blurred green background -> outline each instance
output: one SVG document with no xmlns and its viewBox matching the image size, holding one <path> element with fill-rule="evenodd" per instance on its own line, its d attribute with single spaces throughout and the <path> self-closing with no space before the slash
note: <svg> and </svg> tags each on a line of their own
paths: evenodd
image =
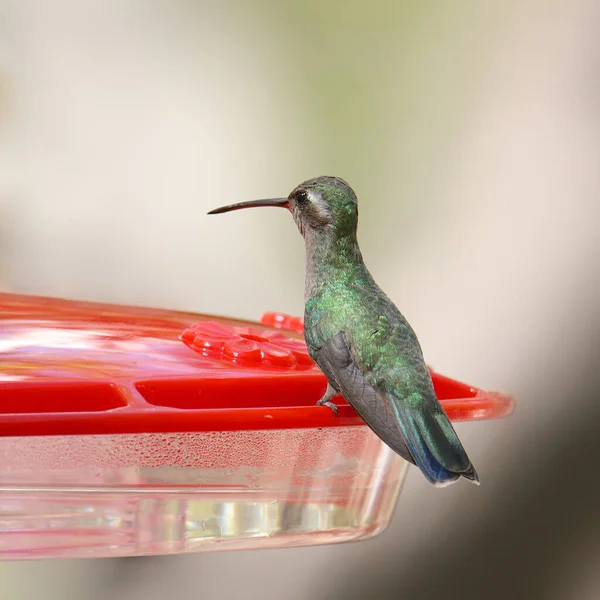
<svg viewBox="0 0 600 600">
<path fill-rule="evenodd" d="M 459 425 L 459 433 L 483 481 L 480 489 L 464 484 L 436 491 L 412 469 L 390 529 L 374 540 L 341 546 L 144 559 L 0 563 L 2 600 L 210 598 L 278 599 L 401 598 L 586 600 L 600 597 L 600 532 L 598 379 L 600 282 L 598 225 L 600 221 L 600 4 L 594 0 L 316 2 L 148 0 L 65 1 L 0 0 L 0 289 L 8 291 L 167 307 L 253 318 L 268 310 L 303 313 L 303 242 L 284 211 L 252 211 L 207 219 L 207 210 L 230 202 L 285 195 L 302 180 L 324 174 L 345 177 L 360 196 L 359 238 L 368 267 L 418 331 L 428 362 L 444 373 L 482 387 L 511 391 L 519 402 L 511 419 Z"/>
</svg>

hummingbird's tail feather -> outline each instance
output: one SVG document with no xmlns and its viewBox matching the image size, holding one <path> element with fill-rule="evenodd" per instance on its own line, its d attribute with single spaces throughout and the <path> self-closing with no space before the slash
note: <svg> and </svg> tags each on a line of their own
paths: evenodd
<svg viewBox="0 0 600 600">
<path fill-rule="evenodd" d="M 393 404 L 398 416 L 399 425 L 416 464 L 430 482 L 437 486 L 442 487 L 451 484 L 462 476 L 470 480 L 475 484 L 479 484 L 479 478 L 450 422 L 442 409 L 426 410 L 423 406 L 415 407 L 407 406 L 405 402 L 396 400 Z"/>
</svg>

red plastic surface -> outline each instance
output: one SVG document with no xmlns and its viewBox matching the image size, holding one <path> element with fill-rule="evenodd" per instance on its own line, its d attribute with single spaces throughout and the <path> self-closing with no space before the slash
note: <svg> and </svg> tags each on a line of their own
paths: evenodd
<svg viewBox="0 0 600 600">
<path fill-rule="evenodd" d="M 304 324 L 302 318 L 287 315 L 280 313 L 268 312 L 263 314 L 260 322 L 264 325 L 269 326 L 274 328 L 287 330 L 303 334 L 304 330 Z"/>
<path fill-rule="evenodd" d="M 309 358 L 301 334 L 281 331 L 284 326 L 299 331 L 302 319 L 267 312 L 263 325 L 211 316 L 179 312 L 0 294 L 0 436 L 195 431 L 217 431 L 335 427 L 363 424 L 355 412 L 340 396 L 336 398 L 340 413 L 336 419 L 329 408 L 314 406 L 326 388 L 326 379 Z M 432 372 L 436 394 L 452 420 L 469 420 L 500 417 L 512 412 L 513 399 L 498 393 L 483 391 Z"/>
</svg>

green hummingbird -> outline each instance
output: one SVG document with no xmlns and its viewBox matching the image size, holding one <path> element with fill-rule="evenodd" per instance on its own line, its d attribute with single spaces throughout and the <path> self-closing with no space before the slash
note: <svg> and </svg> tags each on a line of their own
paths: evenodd
<svg viewBox="0 0 600 600">
<path fill-rule="evenodd" d="M 337 406 L 331 401 L 339 392 L 381 440 L 406 460 L 418 466 L 428 480 L 436 486 L 448 485 L 462 476 L 478 484 L 479 479 L 453 427 L 437 399 L 418 339 L 406 319 L 376 283 L 365 265 L 357 240 L 358 202 L 354 191 L 342 178 L 322 176 L 301 183 L 287 197 L 238 203 L 212 210 L 209 215 L 253 207 L 282 207 L 290 211 L 305 241 L 306 257 L 304 334 L 309 353 L 328 379 L 327 391 L 316 404 L 329 406 L 337 416 Z"/>
</svg>

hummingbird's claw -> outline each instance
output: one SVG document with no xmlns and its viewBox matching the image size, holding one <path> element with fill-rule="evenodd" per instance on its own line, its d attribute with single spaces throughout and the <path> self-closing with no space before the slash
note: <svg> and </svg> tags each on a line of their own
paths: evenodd
<svg viewBox="0 0 600 600">
<path fill-rule="evenodd" d="M 334 414 L 334 416 L 338 416 L 338 408 L 334 403 L 330 401 L 337 393 L 333 386 L 328 382 L 327 388 L 323 397 L 315 404 L 318 406 L 326 406 L 330 408 Z"/>
<path fill-rule="evenodd" d="M 317 406 L 326 406 L 331 409 L 335 416 L 339 415 L 338 414 L 338 408 L 336 404 L 325 399 L 322 399 L 317 402 Z"/>
</svg>

